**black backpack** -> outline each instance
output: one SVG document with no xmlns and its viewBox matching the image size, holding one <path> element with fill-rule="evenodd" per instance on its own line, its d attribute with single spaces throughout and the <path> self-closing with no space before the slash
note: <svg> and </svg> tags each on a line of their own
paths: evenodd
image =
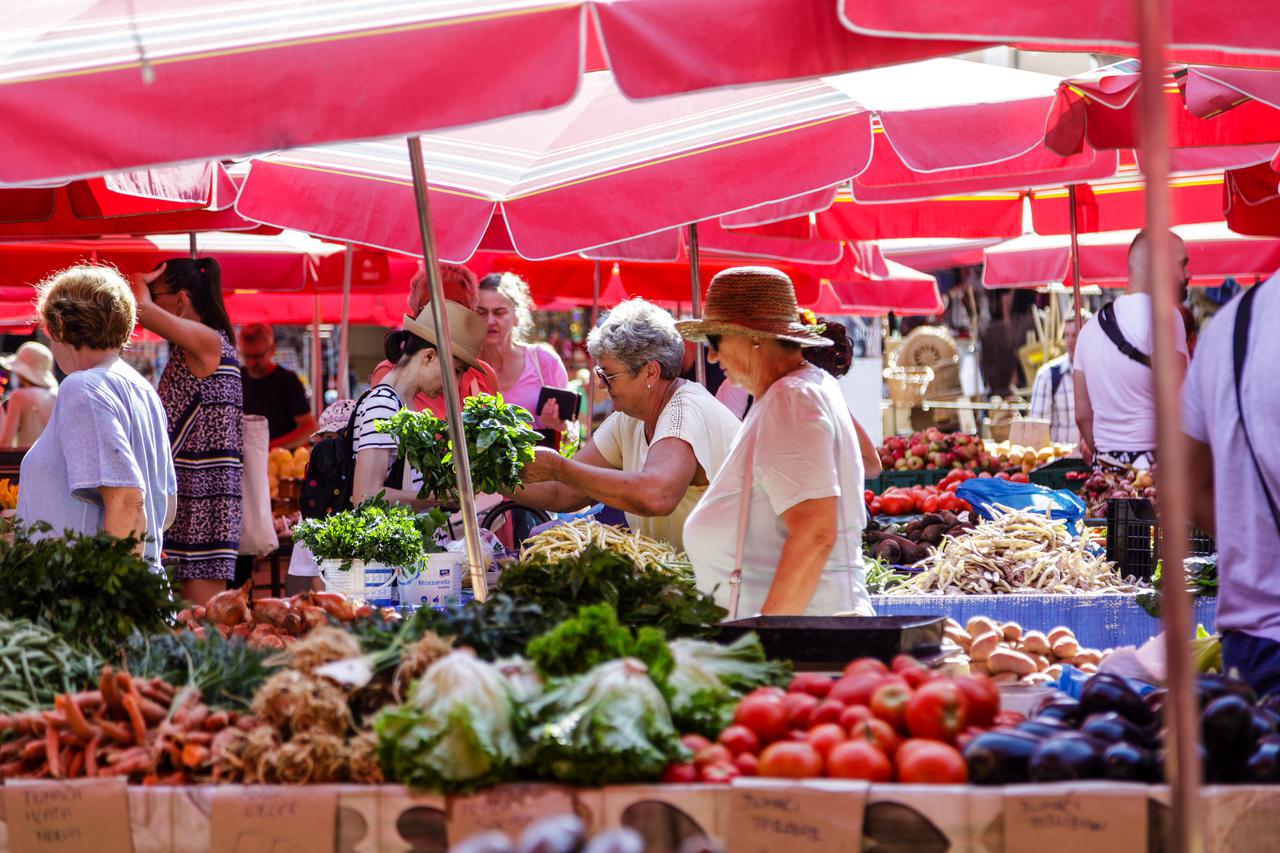
<svg viewBox="0 0 1280 853">
<path fill-rule="evenodd" d="M 358 398 L 346 427 L 340 430 L 335 437 L 320 441 L 313 447 L 299 495 L 300 514 L 305 518 L 319 518 L 351 508 L 355 463 L 354 435 L 356 419 L 360 405 L 376 385 Z M 400 488 L 404 472 L 404 459 L 398 456 L 383 485 L 392 488 Z"/>
<path fill-rule="evenodd" d="M 360 404 L 370 392 L 366 391 L 357 401 L 347 424 L 335 437 L 322 440 L 313 447 L 299 494 L 299 507 L 303 518 L 320 518 L 350 508 L 355 467 L 354 436 L 355 423 Z"/>
</svg>

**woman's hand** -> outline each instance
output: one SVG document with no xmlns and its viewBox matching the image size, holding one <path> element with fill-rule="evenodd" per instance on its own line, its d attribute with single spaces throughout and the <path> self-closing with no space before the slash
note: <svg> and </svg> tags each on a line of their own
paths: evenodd
<svg viewBox="0 0 1280 853">
<path fill-rule="evenodd" d="M 569 432 L 573 427 L 573 421 L 561 420 L 558 401 L 553 398 L 549 398 L 538 415 L 539 421 L 544 429 L 553 430 L 559 433 Z"/>
<path fill-rule="evenodd" d="M 536 447 L 534 460 L 526 464 L 521 471 L 521 482 L 526 485 L 556 481 L 558 469 L 564 460 L 557 452 L 549 448 Z"/>
<path fill-rule="evenodd" d="M 151 272 L 143 273 L 134 273 L 128 278 L 140 313 L 144 310 L 155 306 L 150 291 L 150 284 L 162 276 L 167 265 L 162 264 L 159 268 Z"/>
</svg>

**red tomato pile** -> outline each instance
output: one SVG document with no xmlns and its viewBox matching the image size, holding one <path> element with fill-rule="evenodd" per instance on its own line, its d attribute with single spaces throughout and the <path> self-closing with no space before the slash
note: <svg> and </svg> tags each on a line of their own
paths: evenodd
<svg viewBox="0 0 1280 853">
<path fill-rule="evenodd" d="M 851 662 L 839 679 L 813 674 L 797 674 L 785 692 L 778 688 L 761 688 L 742 698 L 732 722 L 713 743 L 696 734 L 681 739 L 694 755 L 692 763 L 670 764 L 663 777 L 666 782 L 726 783 L 740 776 L 795 778 L 824 777 L 924 784 L 955 784 L 967 781 L 967 767 L 960 750 L 975 735 L 994 726 L 999 712 L 999 691 L 989 678 L 980 674 L 954 678 L 936 676 L 910 657 L 898 656 L 890 669 L 878 660 L 866 658 Z"/>
</svg>

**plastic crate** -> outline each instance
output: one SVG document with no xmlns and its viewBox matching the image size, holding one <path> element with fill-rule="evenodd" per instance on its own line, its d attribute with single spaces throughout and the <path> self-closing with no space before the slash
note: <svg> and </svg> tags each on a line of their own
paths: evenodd
<svg viewBox="0 0 1280 853">
<path fill-rule="evenodd" d="M 1068 479 L 1068 474 L 1075 473 L 1086 473 L 1090 471 L 1090 467 L 1083 460 L 1066 458 L 1057 460 L 1031 472 L 1029 476 L 1029 482 L 1055 490 L 1062 489 L 1079 492 L 1082 488 L 1086 478 Z"/>
<path fill-rule="evenodd" d="M 878 477 L 866 481 L 865 488 L 879 494 L 892 487 L 905 488 L 918 485 L 934 485 L 941 482 L 949 473 L 951 469 L 920 469 L 918 470 L 886 470 Z"/>
<path fill-rule="evenodd" d="M 1132 576 L 1139 579 L 1151 579 L 1159 559 L 1162 532 L 1152 503 L 1146 499 L 1113 499 L 1108 500 L 1106 558 L 1115 563 L 1122 576 Z M 1216 544 L 1213 538 L 1193 528 L 1189 533 L 1188 556 L 1206 556 L 1216 553 Z"/>
</svg>

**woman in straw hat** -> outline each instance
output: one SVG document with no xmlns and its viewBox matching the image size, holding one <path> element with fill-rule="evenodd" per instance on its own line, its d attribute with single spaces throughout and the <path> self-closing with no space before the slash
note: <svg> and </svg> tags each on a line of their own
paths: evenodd
<svg viewBox="0 0 1280 853">
<path fill-rule="evenodd" d="M 587 349 L 596 362 L 595 374 L 610 395 L 615 411 L 571 460 L 541 447 L 534 460 L 522 470 L 523 487 L 512 496 L 526 506 L 565 512 L 578 510 L 595 501 L 624 510 L 631 528 L 684 550 L 683 524 L 723 464 L 739 428 L 738 420 L 701 385 L 680 379 L 685 346 L 669 313 L 639 298 L 619 304 L 589 336 Z"/>
<path fill-rule="evenodd" d="M 417 317 L 405 315 L 404 329 L 389 332 L 384 339 L 384 354 L 393 367 L 361 399 L 357 407 L 353 440 L 356 462 L 352 485 L 352 501 L 356 504 L 383 491 L 386 500 L 420 509 L 433 505 L 432 501 L 418 499 L 418 492 L 422 484 L 421 475 L 407 466 L 397 466 L 398 446 L 394 436 L 375 431 L 376 422 L 388 419 L 420 394 L 435 398 L 442 393 L 445 381 L 455 381 L 469 369 L 479 367 L 479 351 L 485 340 L 486 328 L 484 319 L 457 302 L 445 301 L 454 363 L 446 368 L 441 364 L 437 343 L 439 339 L 429 306 L 422 308 Z"/>
<path fill-rule="evenodd" d="M 704 318 L 676 324 L 687 339 L 708 343 L 711 357 L 723 367 L 728 380 L 746 389 L 756 399 L 726 462 L 686 524 L 684 541 L 701 589 L 713 589 L 732 617 L 787 614 L 827 615 L 844 612 L 872 615 L 861 557 L 861 533 L 866 521 L 862 496 L 864 471 L 854 426 L 836 379 L 804 359 L 803 348 L 831 346 L 809 314 L 799 311 L 790 279 L 775 269 L 743 266 L 718 273 L 710 284 Z"/>
<path fill-rule="evenodd" d="M 0 448 L 30 447 L 42 433 L 52 414 L 58 386 L 53 370 L 54 357 L 47 347 L 35 341 L 22 343 L 15 355 L 0 358 L 0 366 L 15 373 L 22 385 L 8 397 L 3 428 L 0 432 Z"/>
</svg>

